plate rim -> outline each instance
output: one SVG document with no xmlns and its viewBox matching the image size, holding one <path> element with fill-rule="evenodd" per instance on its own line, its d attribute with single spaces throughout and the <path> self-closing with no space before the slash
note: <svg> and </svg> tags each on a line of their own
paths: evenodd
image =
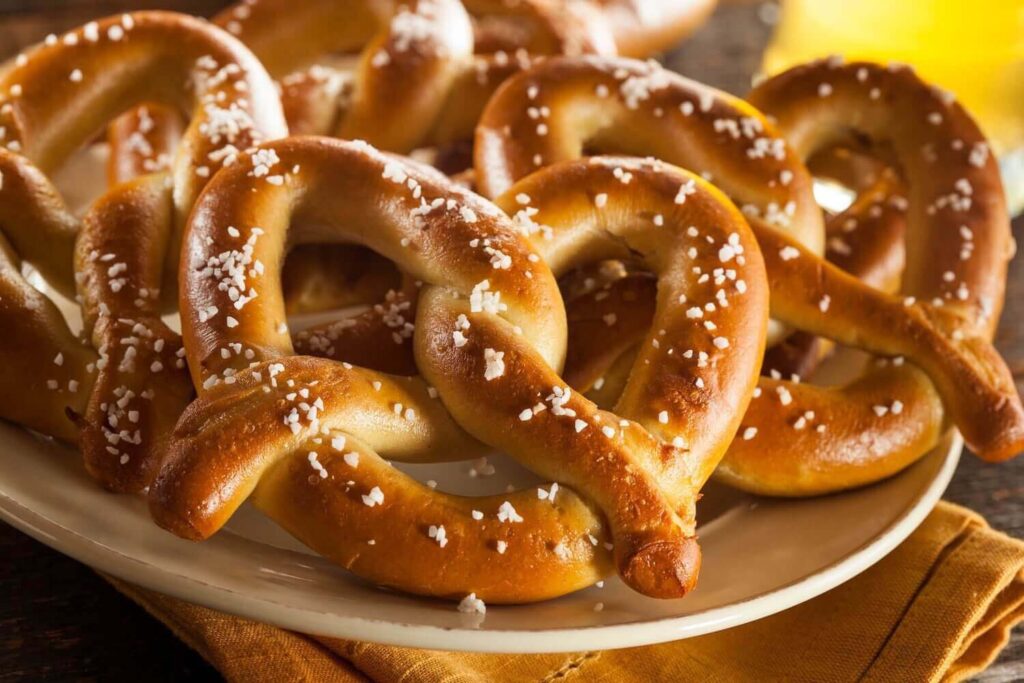
<svg viewBox="0 0 1024 683">
<path fill-rule="evenodd" d="M 874 565 L 908 537 L 934 508 L 951 480 L 963 451 L 963 438 L 954 428 L 940 440 L 939 448 L 945 451 L 941 465 L 924 492 L 876 537 L 815 573 L 740 602 L 673 617 L 631 623 L 531 630 L 483 629 L 432 626 L 341 615 L 301 608 L 163 569 L 157 564 L 129 555 L 70 529 L 32 510 L 0 490 L 0 518 L 44 544 L 95 569 L 150 590 L 246 618 L 305 633 L 369 641 L 393 646 L 487 653 L 556 653 L 580 650 L 613 649 L 655 644 L 703 635 L 764 618 L 811 599 L 847 581 Z"/>
</svg>

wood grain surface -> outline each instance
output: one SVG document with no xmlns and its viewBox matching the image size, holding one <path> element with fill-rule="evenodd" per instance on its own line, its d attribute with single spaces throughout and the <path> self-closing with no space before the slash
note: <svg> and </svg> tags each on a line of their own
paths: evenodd
<svg viewBox="0 0 1024 683">
<path fill-rule="evenodd" d="M 0 681 L 197 681 L 220 680 L 216 672 L 161 625 L 113 589 L 88 568 L 52 550 L 0 522 L 0 662 Z M 688 76 L 738 94 L 746 92 L 771 28 L 772 8 L 764 3 L 743 2 L 720 7 L 710 24 L 686 44 L 665 57 L 668 66 Z M 226 3 L 207 0 L 152 2 L 125 2 L 0 0 L 0 56 L 6 56 L 54 31 L 60 31 L 102 15 L 129 8 L 170 7 L 207 15 Z M 1018 538 L 1024 537 L 1024 458 L 1000 465 L 988 465 L 966 453 L 945 498 L 978 511 L 996 528 Z M 1012 266 L 1006 304 L 997 344 L 1011 365 L 1021 391 L 1024 378 L 1024 257 L 1018 257 Z M 997 663 L 977 679 L 989 683 L 1024 680 L 1024 629 L 1019 629 Z M 1024 218 L 1014 222 L 1014 237 L 1024 245 Z"/>
</svg>

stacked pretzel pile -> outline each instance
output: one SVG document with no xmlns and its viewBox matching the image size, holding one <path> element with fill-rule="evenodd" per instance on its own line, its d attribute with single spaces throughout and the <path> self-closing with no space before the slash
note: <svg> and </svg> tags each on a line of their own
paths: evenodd
<svg viewBox="0 0 1024 683">
<path fill-rule="evenodd" d="M 672 45 L 704 18 L 712 2 L 425 0 L 360 2 L 247 0 L 210 22 L 172 13 L 142 12 L 95 21 L 17 55 L 0 73 L 0 315 L 0 417 L 77 446 L 91 475 L 110 491 L 145 494 L 156 524 L 186 539 L 207 539 L 247 500 L 311 548 L 370 582 L 412 593 L 462 600 L 460 609 L 547 599 L 589 586 L 612 572 L 645 596 L 677 599 L 694 587 L 700 565 L 694 508 L 710 477 L 753 493 L 786 497 L 822 494 L 878 482 L 923 457 L 951 426 L 986 460 L 1005 460 L 1024 448 L 1024 412 L 1009 372 L 992 345 L 1013 247 L 998 169 L 977 126 L 949 94 L 923 83 L 909 68 L 829 60 L 802 66 L 760 83 L 745 102 L 634 58 Z M 388 462 L 441 462 L 493 451 L 503 451 L 549 482 L 533 488 L 475 499 L 447 494 L 411 479 Z M 109 151 L 108 186 L 81 214 L 71 211 L 51 178 L 79 148 L 100 143 Z M 860 377 L 832 387 L 807 380 L 836 344 L 871 355 Z M 857 195 L 848 209 L 826 216 L 811 194 L 814 176 L 834 179 Z M 52 300 L 25 279 L 26 265 L 81 307 L 84 329 L 73 332 Z M 362 311 L 292 335 L 287 314 L 355 305 Z M 179 312 L 181 336 L 164 321 Z"/>
</svg>

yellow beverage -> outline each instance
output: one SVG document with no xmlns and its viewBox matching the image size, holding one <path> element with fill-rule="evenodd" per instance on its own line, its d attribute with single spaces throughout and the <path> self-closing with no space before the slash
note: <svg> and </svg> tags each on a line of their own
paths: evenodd
<svg viewBox="0 0 1024 683">
<path fill-rule="evenodd" d="M 912 65 L 923 78 L 953 92 L 980 124 L 1000 158 L 1010 203 L 1019 209 L 1024 203 L 1024 0 L 783 0 L 775 36 L 764 58 L 763 71 L 770 75 L 799 63 L 837 53 L 848 59 L 864 59 L 882 62 L 897 61 Z"/>
</svg>

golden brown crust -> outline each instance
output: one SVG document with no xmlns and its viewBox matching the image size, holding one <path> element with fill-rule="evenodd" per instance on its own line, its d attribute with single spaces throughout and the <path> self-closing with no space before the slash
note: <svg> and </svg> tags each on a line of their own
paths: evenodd
<svg viewBox="0 0 1024 683">
<path fill-rule="evenodd" d="M 154 490 L 151 505 L 158 523 L 188 538 L 204 538 L 220 526 L 251 489 L 253 503 L 312 549 L 369 580 L 410 592 L 458 599 L 471 592 L 492 602 L 525 602 L 554 597 L 592 584 L 612 570 L 602 518 L 570 490 L 560 489 L 553 501 L 539 498 L 535 489 L 485 498 L 465 498 L 434 491 L 408 477 L 382 459 L 422 452 L 462 455 L 472 446 L 438 400 L 430 398 L 423 380 L 395 378 L 330 361 L 294 356 L 266 362 L 238 375 L 235 385 L 211 390 L 188 408 L 179 426 L 172 455 Z M 312 383 L 327 408 L 321 416 L 325 434 L 295 435 L 281 426 L 276 413 L 295 404 L 286 396 Z M 390 407 L 399 404 L 416 412 L 415 429 Z M 505 501 L 525 521 L 515 522 L 497 517 Z M 445 528 L 447 541 L 443 547 L 429 535 L 429 526 Z M 383 493 L 381 502 L 370 507 L 362 499 L 376 487 Z M 278 387 L 266 387 L 272 364 L 280 363 Z M 257 452 L 260 471 L 251 471 Z M 324 472 L 311 465 L 310 452 Z"/>
<path fill-rule="evenodd" d="M 71 212 L 58 191 L 47 177 L 29 160 L 23 156 L 0 149 L 0 193 L 0 223 L 7 248 L 32 265 L 52 287 L 65 296 L 74 296 L 75 288 L 72 254 L 80 222 Z"/>
<path fill-rule="evenodd" d="M 891 366 L 875 369 L 837 389 L 765 378 L 760 382 L 758 396 L 752 401 L 734 441 L 714 476 L 740 489 L 764 495 L 785 496 L 820 495 L 865 485 L 895 474 L 936 446 L 945 428 L 942 403 L 929 377 L 912 365 Z M 900 406 L 898 415 L 892 406 Z M 784 405 L 782 396 L 790 397 Z"/>
<path fill-rule="evenodd" d="M 703 22 L 715 6 L 714 0 L 603 0 L 599 2 L 558 2 L 550 0 L 467 0 L 425 0 L 409 3 L 375 0 L 341 4 L 330 0 L 260 0 L 238 3 L 213 19 L 248 45 L 274 75 L 283 79 L 285 107 L 293 134 L 333 134 L 352 139 L 363 139 L 388 150 L 399 151 L 468 138 L 493 89 L 508 75 L 528 66 L 531 55 L 596 53 L 647 56 L 673 45 Z M 361 53 L 353 74 L 344 74 L 317 62 L 332 53 Z M 412 120 L 404 114 L 412 108 L 418 113 Z"/>
<path fill-rule="evenodd" d="M 507 76 L 529 64 L 529 57 L 519 50 L 513 58 L 504 53 L 473 55 L 473 36 L 468 16 L 458 0 L 429 0 L 408 4 L 380 0 L 354 3 L 312 0 L 297 4 L 288 0 L 262 0 L 242 3 L 222 12 L 214 21 L 244 40 L 281 80 L 283 104 L 292 135 L 318 134 L 365 140 L 384 149 L 406 152 L 425 146 L 443 146 L 469 139 L 481 111 L 495 88 Z M 306 257 L 304 267 L 287 265 L 288 296 L 296 287 L 304 292 L 304 302 L 289 302 L 289 308 L 305 307 L 320 310 L 341 307 L 353 296 L 339 287 L 323 287 L 324 275 L 345 247 L 327 246 L 320 248 L 321 257 Z M 317 62 L 336 51 L 360 53 L 347 72 Z M 389 272 L 368 274 L 367 285 Z M 361 298 L 359 304 L 380 300 Z"/>
<path fill-rule="evenodd" d="M 462 0 L 473 21 L 475 48 L 477 52 L 492 53 L 500 52 L 513 53 L 520 50 L 537 55 L 617 54 L 617 49 L 610 25 L 594 3 L 586 2 L 565 3 L 554 0 L 527 0 L 520 2 L 505 0 Z"/>
<path fill-rule="evenodd" d="M 248 410 L 238 390 L 260 395 L 260 407 L 240 422 L 256 430 L 252 441 L 199 444 L 222 436 L 208 425 L 179 432 L 151 500 L 157 521 L 176 532 L 201 538 L 216 530 L 251 490 L 258 504 L 322 553 L 341 560 L 368 578 L 416 592 L 453 596 L 474 592 L 488 600 L 529 601 L 580 587 L 601 573 L 600 535 L 551 537 L 551 523 L 518 522 L 544 549 L 522 558 L 509 557 L 497 583 L 475 575 L 495 550 L 492 538 L 460 538 L 457 552 L 431 554 L 436 582 L 370 558 L 386 548 L 363 549 L 356 563 L 348 534 L 331 533 L 327 519 L 307 524 L 285 511 L 288 502 L 308 493 L 309 480 L 295 474 L 296 458 L 275 443 L 301 443 L 323 428 L 349 431 L 352 418 L 365 413 L 372 430 L 357 435 L 361 445 L 395 459 L 434 457 L 422 443 L 408 453 L 392 452 L 393 433 L 372 414 L 396 415 L 386 396 L 365 398 L 291 376 L 313 360 L 287 357 L 292 348 L 282 327 L 280 293 L 259 273 L 274 271 L 293 224 L 291 240 L 355 240 L 377 249 L 422 281 L 413 342 L 418 367 L 457 422 L 473 436 L 516 457 L 539 474 L 573 488 L 559 491 L 559 515 L 575 529 L 596 527 L 586 504 L 575 502 L 575 489 L 602 512 L 614 544 L 614 560 L 621 576 L 636 589 L 653 596 L 678 597 L 692 588 L 700 558 L 692 532 L 696 478 L 707 476 L 728 441 L 755 379 L 767 321 L 765 278 L 752 237 L 737 211 L 703 182 L 665 165 L 612 160 L 568 164 L 528 181 L 502 201 L 520 209 L 519 228 L 529 233 L 527 217 L 544 222 L 553 239 L 536 238 L 562 266 L 606 252 L 619 255 L 626 244 L 642 253 L 663 276 L 663 298 L 651 344 L 622 403 L 624 420 L 569 391 L 555 372 L 564 351 L 564 314 L 552 274 L 501 212 L 432 171 L 379 154 L 365 145 L 296 137 L 271 146 L 288 172 L 282 187 L 261 186 L 242 164 L 217 176 L 193 213 L 190 232 L 191 260 L 182 264 L 184 330 L 195 381 L 205 389 L 197 405 L 217 400 Z M 419 531 L 394 529 L 397 536 L 421 538 L 424 524 L 466 530 L 465 509 L 452 508 L 452 500 L 394 473 L 376 493 L 356 486 L 360 498 L 399 496 L 404 509 L 423 511 Z M 224 256 L 244 245 L 247 263 L 262 263 L 260 272 L 246 271 L 259 296 L 232 311 L 218 284 Z M 680 252 L 693 269 L 721 263 L 727 249 L 747 287 L 721 287 L 680 268 Z M 704 302 L 718 286 L 734 306 L 720 308 L 718 330 L 690 324 L 684 301 Z M 700 356 L 657 346 L 662 331 L 681 327 Z M 396 524 L 360 510 L 356 520 L 362 529 L 391 533 Z M 286 409 L 306 387 L 315 418 L 297 413 L 293 429 Z M 330 467 L 320 495 L 332 507 L 353 496 L 334 485 Z M 550 561 L 553 552 L 561 564 L 549 580 L 533 580 L 532 565 Z M 231 236 L 225 225 L 260 224 L 261 232 Z M 383 375 L 352 369 L 384 388 L 391 380 Z M 398 408 L 414 426 L 421 423 L 419 408 Z M 658 382 L 644 366 L 649 362 L 665 371 Z M 269 471 L 287 472 L 264 486 L 262 475 Z M 689 188 L 688 201 L 675 201 L 681 184 Z M 718 401 L 734 402 L 731 412 L 716 408 Z M 212 454 L 230 452 L 231 463 Z"/>
<path fill-rule="evenodd" d="M 0 322 L 5 332 L 0 338 L 0 357 L 5 361 L 5 371 L 0 374 L 0 417 L 70 443 L 77 441 L 78 431 L 68 415 L 82 413 L 91 390 L 96 353 L 70 332 L 61 313 L 52 302 L 25 280 L 21 273 L 21 261 L 4 236 L 0 233 Z M 0 150 L 0 162 L 6 170 L 12 155 Z M 10 202 L 0 202 L 0 207 L 5 207 Z M 26 209 L 29 201 L 20 205 Z"/>
<path fill-rule="evenodd" d="M 171 186 L 167 172 L 153 174 L 115 186 L 92 205 L 84 218 L 76 250 L 76 268 L 85 334 L 99 354 L 95 382 L 85 411 L 76 421 L 81 432 L 79 444 L 88 471 L 105 486 L 116 491 L 139 491 L 149 485 L 156 473 L 167 439 L 179 415 L 193 397 L 180 337 L 160 319 L 164 261 L 173 229 Z"/>
<path fill-rule="evenodd" d="M 409 376 L 418 374 L 412 349 L 418 286 L 409 282 L 402 290 L 390 290 L 368 309 L 359 314 L 342 318 L 292 334 L 294 347 L 297 353 L 339 360 L 393 374 Z M 379 258 L 377 254 L 368 252 Z"/>
<path fill-rule="evenodd" d="M 241 3 L 222 12 L 213 20 L 243 40 L 282 81 L 282 99 L 292 135 L 319 134 L 365 140 L 386 150 L 405 151 L 428 145 L 446 145 L 469 138 L 490 95 L 504 78 L 530 65 L 529 54 L 615 53 L 617 35 L 628 50 L 652 53 L 678 41 L 707 17 L 715 3 L 711 0 L 636 3 L 628 0 L 589 3 L 536 0 L 512 3 L 501 0 L 470 0 L 465 7 L 473 17 L 475 37 L 468 39 L 478 55 L 469 58 L 457 34 L 466 24 L 452 0 L 405 5 L 382 1 L 340 4 L 335 2 L 262 0 Z M 354 73 L 345 73 L 313 62 L 334 51 L 362 52 Z M 405 27 L 413 18 L 420 27 L 432 27 L 430 37 L 417 35 L 413 41 Z M 343 305 L 326 296 L 309 301 L 320 310 Z M 312 281 L 301 288 L 326 293 Z M 291 268 L 291 283 L 301 277 Z M 412 120 L 405 113 L 411 109 L 418 113 Z"/>
<path fill-rule="evenodd" d="M 629 257 L 641 259 L 657 276 L 657 304 L 652 322 L 636 329 L 629 315 L 602 317 L 603 331 L 591 330 L 592 340 L 611 340 L 623 332 L 642 335 L 640 350 L 613 412 L 641 423 L 650 432 L 687 449 L 692 481 L 675 481 L 666 475 L 661 484 L 668 493 L 675 487 L 689 495 L 710 476 L 731 439 L 753 387 L 763 351 L 766 326 L 760 306 L 766 298 L 759 255 L 740 215 L 726 209 L 732 205 L 712 186 L 667 164 L 614 157 L 592 157 L 589 161 L 561 164 L 531 174 L 498 198 L 497 203 L 532 233 L 532 242 L 556 275 L 600 259 Z M 605 242 L 592 238 L 606 233 Z M 681 199 L 681 187 L 690 192 Z"/>
<path fill-rule="evenodd" d="M 442 116 L 449 94 L 466 74 L 486 73 L 486 62 L 474 63 L 472 29 L 468 15 L 459 0 L 417 0 L 407 3 L 373 0 L 350 3 L 319 1 L 296 3 L 285 0 L 266 0 L 241 4 L 224 11 L 214 21 L 244 41 L 275 76 L 285 77 L 289 108 L 298 133 L 334 134 L 349 139 L 364 139 L 385 149 L 406 152 L 429 143 L 430 133 Z M 334 51 L 361 54 L 351 77 L 344 77 L 321 65 L 304 75 L 288 75 L 307 68 Z M 408 117 L 408 111 L 417 111 L 416 117 Z"/>
<path fill-rule="evenodd" d="M 990 337 L 1001 308 L 1011 247 L 1008 216 L 997 165 L 982 134 L 965 110 L 948 94 L 926 85 L 908 67 L 858 63 L 842 64 L 829 60 L 797 67 L 760 84 L 750 95 L 751 101 L 771 114 L 794 148 L 805 159 L 824 147 L 847 144 L 889 149 L 898 160 L 910 192 L 908 214 L 906 268 L 901 292 L 925 301 L 937 299 L 979 333 Z"/>
<path fill-rule="evenodd" d="M 515 50 L 524 48 L 531 53 L 577 55 L 586 53 L 613 54 L 636 57 L 647 57 L 672 47 L 703 23 L 717 4 L 714 0 L 601 0 L 590 2 L 552 0 L 463 0 L 474 20 L 475 36 L 479 51 Z"/>
<path fill-rule="evenodd" d="M 717 7 L 717 0 L 601 0 L 598 4 L 612 31 L 619 54 L 626 57 L 643 58 L 665 51 L 675 46 L 702 25 Z"/>
</svg>

